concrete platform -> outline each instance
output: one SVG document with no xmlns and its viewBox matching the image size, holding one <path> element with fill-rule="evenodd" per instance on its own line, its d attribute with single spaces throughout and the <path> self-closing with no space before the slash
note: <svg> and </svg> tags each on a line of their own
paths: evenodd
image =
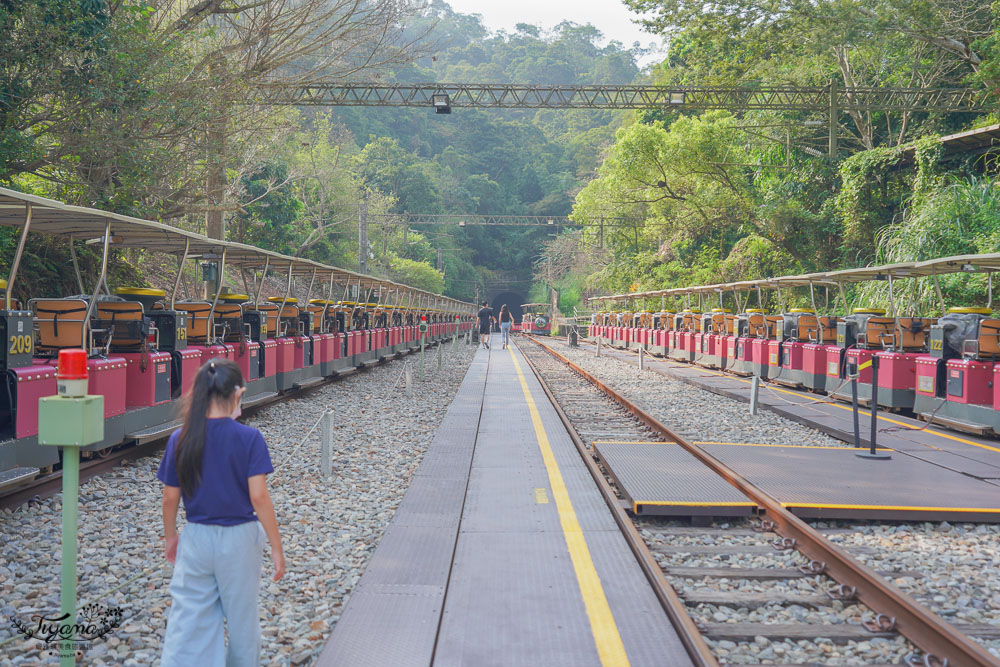
<svg viewBox="0 0 1000 667">
<path fill-rule="evenodd" d="M 896 452 L 891 459 L 873 461 L 857 457 L 855 448 L 783 445 L 696 443 L 703 449 L 802 517 L 830 519 L 894 519 L 910 521 L 949 521 L 1000 522 L 1000 491 L 993 485 Z M 646 443 L 620 442 L 595 444 L 595 448 L 621 486 L 636 514 L 673 516 L 692 515 L 732 516 L 744 508 L 737 503 L 747 501 L 734 488 L 722 481 L 684 449 L 674 443 Z"/>
<path fill-rule="evenodd" d="M 517 349 L 502 351 L 497 343 L 492 350 L 480 349 L 402 502 L 316 664 L 361 666 L 458 665 L 685 665 L 691 662 L 627 545 L 576 448 Z"/>
<path fill-rule="evenodd" d="M 1000 441 L 977 437 L 933 426 L 929 427 L 923 422 L 897 414 L 879 411 L 878 445 L 947 470 L 990 482 L 1000 488 Z M 812 427 L 840 440 L 853 444 L 853 417 L 851 407 L 831 398 L 805 391 L 762 383 L 759 398 L 760 407 L 796 422 Z M 749 402 L 751 380 L 696 366 L 646 355 L 645 366 L 651 371 L 739 401 Z M 636 355 L 602 346 L 601 355 L 636 363 Z M 861 443 L 868 447 L 870 412 L 861 409 Z M 557 348 L 566 343 L 555 341 Z"/>
</svg>

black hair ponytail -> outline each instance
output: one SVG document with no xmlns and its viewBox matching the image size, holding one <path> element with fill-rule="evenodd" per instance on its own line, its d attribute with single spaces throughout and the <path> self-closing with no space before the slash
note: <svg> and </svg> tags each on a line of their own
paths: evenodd
<svg viewBox="0 0 1000 667">
<path fill-rule="evenodd" d="M 193 495 L 201 483 L 201 474 L 207 418 L 207 413 L 213 401 L 224 402 L 231 399 L 236 389 L 243 386 L 243 378 L 238 364 L 228 359 L 215 359 L 203 365 L 196 374 L 192 388 L 187 395 L 182 409 L 183 425 L 179 436 L 175 453 L 175 462 L 178 478 L 183 494 L 189 497 Z"/>
</svg>

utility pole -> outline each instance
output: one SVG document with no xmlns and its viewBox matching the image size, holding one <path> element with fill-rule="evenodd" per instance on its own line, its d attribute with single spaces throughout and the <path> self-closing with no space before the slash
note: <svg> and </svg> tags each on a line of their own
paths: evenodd
<svg viewBox="0 0 1000 667">
<path fill-rule="evenodd" d="M 443 271 L 443 251 L 440 247 L 437 250 L 437 269 L 439 272 Z"/>
<path fill-rule="evenodd" d="M 368 208 L 366 199 L 362 198 L 359 203 L 359 244 L 358 257 L 359 273 L 368 273 Z"/>
</svg>

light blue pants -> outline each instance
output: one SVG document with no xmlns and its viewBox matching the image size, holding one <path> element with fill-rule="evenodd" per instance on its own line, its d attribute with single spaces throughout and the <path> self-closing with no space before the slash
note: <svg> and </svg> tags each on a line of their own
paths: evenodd
<svg viewBox="0 0 1000 667">
<path fill-rule="evenodd" d="M 502 345 L 509 345 L 509 333 L 511 328 L 512 322 L 501 322 L 500 326 L 502 337 Z"/>
<path fill-rule="evenodd" d="M 223 526 L 189 523 L 180 536 L 178 555 L 170 584 L 171 604 L 163 646 L 162 667 L 256 667 L 260 664 L 261 638 L 258 604 L 263 544 L 266 538 L 258 521 L 251 521 L 234 526 Z M 225 644 L 224 621 L 228 627 L 229 638 L 228 649 Z"/>
</svg>

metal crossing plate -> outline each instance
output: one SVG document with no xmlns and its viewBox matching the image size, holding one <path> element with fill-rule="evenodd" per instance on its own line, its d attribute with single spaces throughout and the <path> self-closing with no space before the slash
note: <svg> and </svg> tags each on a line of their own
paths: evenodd
<svg viewBox="0 0 1000 667">
<path fill-rule="evenodd" d="M 595 449 L 618 484 L 620 491 L 628 498 L 633 513 L 684 516 L 706 515 L 721 516 L 745 516 L 751 513 L 756 505 L 678 445 L 663 443 L 636 444 L 628 443 L 607 443 L 595 445 Z"/>
</svg>

